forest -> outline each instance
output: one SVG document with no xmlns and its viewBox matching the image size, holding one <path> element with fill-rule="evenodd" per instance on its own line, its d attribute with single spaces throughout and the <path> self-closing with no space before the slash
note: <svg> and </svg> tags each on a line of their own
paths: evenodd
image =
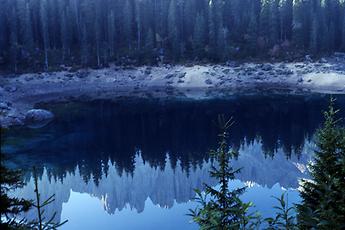
<svg viewBox="0 0 345 230">
<path fill-rule="evenodd" d="M 321 56 L 337 51 L 345 51 L 345 0 L 339 0 L 96 0 L 1 0 L 0 17 L 0 70 L 17 71 L 24 69 L 50 70 L 63 65 L 78 66 L 104 67 L 113 62 L 120 64 L 147 64 L 184 62 L 188 61 L 221 62 L 234 59 L 263 58 L 294 60 L 306 54 Z"/>
</svg>

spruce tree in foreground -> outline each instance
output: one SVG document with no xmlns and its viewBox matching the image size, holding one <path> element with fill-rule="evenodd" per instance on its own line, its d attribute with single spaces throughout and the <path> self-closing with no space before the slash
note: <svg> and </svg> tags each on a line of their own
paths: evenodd
<svg viewBox="0 0 345 230">
<path fill-rule="evenodd" d="M 16 170 L 11 170 L 5 167 L 5 161 L 7 158 L 1 148 L 0 157 L 0 203 L 0 229 L 15 229 L 24 228 L 25 220 L 20 218 L 16 218 L 17 215 L 30 209 L 32 205 L 31 201 L 19 198 L 9 196 L 8 194 L 16 189 L 25 186 L 21 178 L 22 175 L 20 171 Z M 0 129 L 1 147 L 3 143 L 3 138 L 4 129 Z"/>
<path fill-rule="evenodd" d="M 32 205 L 31 201 L 19 198 L 9 196 L 8 193 L 14 190 L 23 186 L 24 184 L 21 179 L 21 175 L 20 171 L 11 170 L 5 167 L 3 162 L 5 155 L 1 152 L 0 179 L 1 188 L 0 199 L 0 210 L 1 216 L 0 229 L 17 229 L 24 228 L 26 221 L 20 218 L 16 218 L 16 216 L 23 212 L 28 211 Z"/>
<path fill-rule="evenodd" d="M 298 216 L 300 229 L 345 229 L 345 129 L 338 126 L 339 120 L 336 119 L 336 115 L 339 111 L 334 109 L 334 100 L 332 99 L 328 111 L 324 113 L 325 119 L 324 126 L 318 131 L 316 140 L 317 150 L 315 153 L 315 161 L 310 165 L 311 176 L 312 180 L 301 180 L 300 193 L 303 201 L 298 206 Z"/>
<path fill-rule="evenodd" d="M 229 161 L 239 155 L 234 151 L 228 149 L 227 141 L 228 135 L 227 130 L 233 123 L 231 119 L 225 123 L 224 118 L 220 117 L 219 120 L 222 130 L 221 134 L 219 135 L 220 139 L 218 150 L 211 152 L 212 157 L 219 163 L 219 167 L 212 166 L 210 173 L 210 175 L 218 181 L 220 188 L 216 189 L 206 184 L 205 185 L 205 194 L 198 190 L 196 190 L 197 196 L 195 200 L 202 206 L 190 211 L 190 216 L 192 216 L 194 221 L 200 226 L 200 229 L 248 229 L 246 228 L 253 216 L 247 214 L 249 207 L 253 204 L 249 203 L 245 203 L 241 201 L 240 197 L 245 191 L 245 187 L 231 190 L 229 187 L 229 182 L 235 179 L 235 174 L 239 173 L 240 169 L 234 170 Z"/>
<path fill-rule="evenodd" d="M 0 152 L 1 161 L 0 168 L 0 212 L 0 229 L 9 230 L 27 230 L 31 229 L 36 230 L 55 230 L 67 222 L 67 220 L 61 222 L 54 222 L 56 211 L 48 220 L 44 216 L 44 207 L 52 203 L 55 199 L 55 194 L 45 200 L 41 201 L 38 185 L 38 178 L 35 167 L 33 170 L 33 174 L 34 178 L 36 199 L 35 201 L 10 196 L 9 193 L 25 185 L 22 178 L 22 171 L 9 169 L 5 165 L 6 155 L 2 152 Z M 33 221 L 29 221 L 25 218 L 21 217 L 22 213 L 28 211 L 32 208 L 36 209 L 37 213 L 37 219 Z M 0 136 L 2 136 L 1 132 Z"/>
</svg>

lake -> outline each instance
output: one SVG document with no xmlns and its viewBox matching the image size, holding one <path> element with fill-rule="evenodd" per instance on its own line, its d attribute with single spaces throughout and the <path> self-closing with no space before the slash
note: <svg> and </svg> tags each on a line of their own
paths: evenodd
<svg viewBox="0 0 345 230">
<path fill-rule="evenodd" d="M 12 194 L 16 196 L 33 199 L 35 195 L 31 171 L 34 165 L 39 175 L 39 188 L 43 199 L 55 194 L 56 200 L 46 208 L 45 215 L 50 218 L 56 211 L 56 220 L 69 220 L 61 229 L 197 229 L 188 215 L 188 209 L 197 206 L 192 200 L 195 188 L 202 188 L 204 183 L 218 186 L 208 173 L 213 162 L 209 157 L 209 151 L 217 146 L 217 135 L 219 131 L 216 121 L 219 114 L 234 118 L 236 123 L 230 130 L 229 146 L 239 151 L 239 159 L 232 161 L 234 168 L 242 168 L 241 172 L 231 184 L 232 188 L 247 185 L 247 192 L 241 197 L 246 201 L 253 201 L 256 207 L 252 208 L 261 212 L 263 216 L 273 215 L 272 206 L 277 205 L 273 196 L 279 196 L 286 191 L 289 204 L 298 203 L 298 179 L 308 177 L 306 164 L 312 159 L 314 147 L 313 137 L 323 120 L 322 111 L 326 110 L 330 95 L 289 96 L 285 95 L 253 95 L 251 96 L 234 96 L 230 98 L 197 101 L 151 100 L 134 100 L 79 102 L 60 103 L 39 105 L 52 111 L 57 116 L 52 123 L 40 129 L 14 128 L 6 132 L 2 139 L 2 149 L 10 156 L 9 167 L 24 169 L 26 185 Z M 345 118 L 345 96 L 337 96 L 337 107 L 343 109 L 339 114 Z M 29 219 L 34 218 L 36 213 L 32 211 L 24 215 Z"/>
</svg>

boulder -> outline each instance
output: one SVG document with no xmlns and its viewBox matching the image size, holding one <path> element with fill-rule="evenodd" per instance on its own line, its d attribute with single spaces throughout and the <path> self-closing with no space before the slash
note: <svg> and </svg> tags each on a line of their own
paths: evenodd
<svg viewBox="0 0 345 230">
<path fill-rule="evenodd" d="M 288 69 L 286 71 L 285 69 L 282 73 L 282 75 L 292 75 L 294 72 L 292 70 Z"/>
<path fill-rule="evenodd" d="M 165 79 L 170 79 L 174 77 L 174 74 L 169 74 L 165 76 Z"/>
<path fill-rule="evenodd" d="M 265 64 L 262 66 L 262 70 L 267 71 L 269 71 L 273 69 L 273 67 L 269 64 Z"/>
<path fill-rule="evenodd" d="M 75 75 L 79 78 L 86 78 L 87 77 L 89 73 L 85 71 L 79 71 L 81 72 L 77 72 Z"/>
<path fill-rule="evenodd" d="M 0 110 L 10 110 L 10 107 L 8 103 L 4 102 L 0 102 Z"/>
<path fill-rule="evenodd" d="M 178 73 L 177 76 L 179 79 L 184 78 L 186 74 L 186 72 L 181 72 L 183 73 Z"/>
<path fill-rule="evenodd" d="M 324 58 L 322 58 L 318 61 L 321 63 L 328 63 L 328 61 Z"/>
<path fill-rule="evenodd" d="M 25 76 L 25 80 L 28 81 L 32 81 L 34 79 L 33 76 L 29 75 L 27 76 Z"/>
<path fill-rule="evenodd" d="M 43 127 L 53 120 L 54 116 L 52 112 L 42 109 L 34 109 L 27 111 L 25 115 L 25 123 L 28 127 L 33 128 L 39 128 Z"/>
<path fill-rule="evenodd" d="M 209 79 L 206 79 L 205 82 L 207 85 L 211 85 L 212 83 L 213 82 Z"/>
<path fill-rule="evenodd" d="M 230 69 L 224 69 L 222 72 L 225 74 L 229 74 L 230 73 Z"/>
<path fill-rule="evenodd" d="M 16 91 L 17 91 L 17 87 L 15 86 L 6 86 L 5 89 L 5 91 L 12 93 Z"/>
<path fill-rule="evenodd" d="M 147 67 L 144 72 L 146 76 L 147 75 L 150 75 L 152 70 L 152 68 L 151 67 Z"/>
</svg>

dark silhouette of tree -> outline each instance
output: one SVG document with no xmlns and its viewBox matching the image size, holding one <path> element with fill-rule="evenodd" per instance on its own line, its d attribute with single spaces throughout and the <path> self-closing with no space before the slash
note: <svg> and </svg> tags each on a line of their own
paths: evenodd
<svg viewBox="0 0 345 230">
<path fill-rule="evenodd" d="M 216 189 L 209 185 L 205 184 L 205 195 L 200 190 L 196 190 L 197 195 L 195 199 L 201 207 L 198 207 L 194 210 L 190 210 L 190 216 L 192 216 L 194 221 L 199 225 L 201 229 L 245 229 L 249 222 L 250 217 L 247 213 L 251 203 L 245 203 L 241 201 L 240 197 L 245 191 L 245 187 L 235 189 L 231 190 L 229 187 L 229 182 L 235 179 L 235 175 L 240 172 L 240 169 L 233 169 L 231 165 L 231 160 L 237 157 L 238 153 L 229 149 L 227 142 L 228 135 L 227 131 L 233 123 L 232 119 L 226 121 L 221 115 L 219 118 L 219 122 L 222 128 L 221 133 L 219 136 L 220 139 L 218 149 L 210 153 L 219 165 L 218 167 L 214 166 L 211 168 L 210 175 L 218 181 L 220 188 Z"/>
<path fill-rule="evenodd" d="M 334 101 L 332 98 L 328 111 L 324 112 L 325 121 L 323 127 L 318 131 L 316 143 L 317 145 L 314 162 L 309 165 L 311 173 L 311 180 L 301 180 L 301 192 L 302 202 L 298 206 L 298 211 L 299 225 L 301 229 L 342 229 L 345 225 L 345 195 L 344 191 L 345 181 L 345 129 L 338 126 L 339 120 L 335 117 L 338 112 L 334 107 Z"/>
<path fill-rule="evenodd" d="M 171 62 L 184 60 L 207 59 L 211 61 L 224 61 L 230 58 L 238 58 L 259 57 L 268 58 L 272 55 L 290 59 L 292 52 L 300 55 L 311 52 L 316 55 L 328 54 L 335 51 L 345 52 L 344 42 L 345 2 L 341 0 L 236 0 L 142 0 L 74 0 L 66 1 L 44 0 L 2 0 L 0 14 L 0 68 L 15 71 L 25 69 L 45 69 L 63 64 L 100 67 L 112 62 L 125 63 L 155 63 L 159 56 L 163 56 L 165 60 Z"/>
</svg>

